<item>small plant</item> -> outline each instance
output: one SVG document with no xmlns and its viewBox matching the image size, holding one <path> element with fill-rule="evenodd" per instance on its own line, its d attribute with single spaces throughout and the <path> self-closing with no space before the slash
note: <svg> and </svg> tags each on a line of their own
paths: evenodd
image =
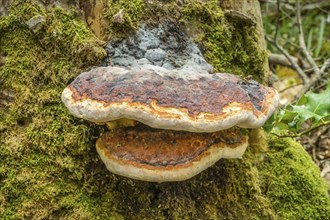
<svg viewBox="0 0 330 220">
<path fill-rule="evenodd" d="M 288 105 L 284 108 L 281 109 L 270 118 L 267 122 L 264 127 L 267 131 L 276 134 L 280 134 L 280 136 L 298 137 L 306 134 L 321 126 L 325 126 L 330 124 L 330 83 L 329 81 L 325 90 L 319 93 L 309 92 L 305 94 L 295 103 Z"/>
</svg>

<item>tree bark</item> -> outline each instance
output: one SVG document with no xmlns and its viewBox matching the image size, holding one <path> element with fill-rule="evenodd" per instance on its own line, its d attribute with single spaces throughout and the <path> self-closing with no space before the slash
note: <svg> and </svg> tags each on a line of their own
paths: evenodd
<svg viewBox="0 0 330 220">
<path fill-rule="evenodd" d="M 225 10 L 230 10 L 237 11 L 243 15 L 247 16 L 250 19 L 256 24 L 256 30 L 258 34 L 259 38 L 258 39 L 258 44 L 260 45 L 260 49 L 265 51 L 267 50 L 266 45 L 263 26 L 260 4 L 258 0 L 236 0 L 238 1 L 232 0 L 219 0 L 219 4 L 222 9 Z M 269 79 L 271 72 L 270 74 L 269 66 L 267 58 L 264 62 L 265 78 Z"/>
<path fill-rule="evenodd" d="M 258 0 L 220 1 L 201 1 L 197 0 L 173 1 L 145 1 L 141 0 L 123 1 L 78 1 L 68 1 L 10 0 L 10 14 L 0 17 L 0 53 L 6 56 L 0 67 L 0 99 L 10 92 L 0 104 L 0 219 L 293 219 L 328 219 L 330 203 L 325 186 L 321 179 L 318 169 L 301 146 L 289 138 L 279 138 L 254 132 L 258 144 L 269 144 L 269 148 L 248 148 L 242 159 L 220 160 L 213 166 L 189 180 L 181 182 L 158 183 L 142 182 L 109 173 L 95 151 L 95 141 L 107 128 L 72 117 L 61 102 L 60 95 L 66 85 L 82 72 L 105 61 L 105 44 L 100 39 L 114 41 L 121 39 L 131 40 L 130 36 L 136 32 L 143 23 L 153 26 L 163 22 L 174 22 L 179 28 L 195 30 L 194 40 L 200 45 L 207 60 L 219 70 L 242 74 L 250 74 L 256 79 L 267 72 L 267 56 L 260 56 L 265 50 Z M 113 22 L 113 16 L 123 9 L 124 24 Z M 38 28 L 32 30 L 28 25 L 33 21 Z M 262 137 L 263 142 L 257 140 Z"/>
</svg>

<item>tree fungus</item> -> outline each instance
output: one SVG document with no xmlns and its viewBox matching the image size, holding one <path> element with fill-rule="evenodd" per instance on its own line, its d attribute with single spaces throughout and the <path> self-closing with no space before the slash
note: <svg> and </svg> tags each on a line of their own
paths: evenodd
<svg viewBox="0 0 330 220">
<path fill-rule="evenodd" d="M 273 89 L 259 84 L 252 80 L 245 80 L 238 76 L 225 73 L 210 74 L 202 71 L 197 74 L 191 74 L 185 69 L 178 69 L 170 70 L 157 66 L 147 65 L 139 68 L 105 67 L 99 67 L 79 75 L 62 93 L 62 100 L 73 115 L 96 123 L 109 123 L 110 132 L 101 136 L 96 143 L 97 150 L 101 158 L 111 172 L 136 179 L 155 182 L 176 181 L 188 179 L 209 167 L 221 158 L 238 158 L 242 156 L 248 144 L 248 138 L 241 129 L 235 127 L 250 128 L 261 127 L 273 112 L 278 104 L 278 93 Z"/>
</svg>

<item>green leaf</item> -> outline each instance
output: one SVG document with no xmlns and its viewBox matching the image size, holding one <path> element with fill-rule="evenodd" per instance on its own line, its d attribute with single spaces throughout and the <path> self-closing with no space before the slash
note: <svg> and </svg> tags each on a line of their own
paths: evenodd
<svg viewBox="0 0 330 220">
<path fill-rule="evenodd" d="M 265 128 L 269 131 L 272 129 L 280 131 L 281 130 L 286 130 L 289 132 L 293 132 L 297 134 L 303 131 L 302 128 L 303 123 L 308 122 L 312 128 L 313 127 L 328 123 L 330 119 L 330 82 L 329 82 L 326 89 L 320 93 L 309 92 L 301 97 L 296 104 L 288 105 L 284 109 L 280 109 L 277 113 L 273 115 L 267 123 L 266 122 Z"/>
<path fill-rule="evenodd" d="M 314 114 L 322 117 L 326 116 L 330 114 L 330 82 L 329 82 L 326 90 L 318 94 L 317 93 L 309 92 L 301 98 L 298 102 L 298 106 L 303 106 L 309 111 Z"/>
<path fill-rule="evenodd" d="M 284 123 L 278 123 L 276 127 L 278 130 L 288 130 L 289 128 L 288 124 Z"/>
<path fill-rule="evenodd" d="M 301 106 L 295 106 L 293 105 L 292 107 L 294 112 L 296 112 L 300 119 L 300 120 L 305 121 L 307 121 L 309 119 L 315 119 L 316 121 L 317 122 L 321 120 L 322 116 L 314 113 L 315 112 L 310 111 L 307 107 L 303 105 Z"/>
</svg>

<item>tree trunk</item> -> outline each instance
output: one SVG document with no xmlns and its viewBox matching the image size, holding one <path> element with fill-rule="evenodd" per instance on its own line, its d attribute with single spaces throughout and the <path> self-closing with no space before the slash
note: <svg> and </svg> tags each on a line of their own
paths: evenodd
<svg viewBox="0 0 330 220">
<path fill-rule="evenodd" d="M 265 41 L 263 27 L 262 18 L 259 1 L 251 0 L 237 0 L 239 1 L 231 0 L 222 0 L 224 1 L 219 1 L 220 7 L 224 10 L 235 11 L 242 15 L 247 17 L 247 19 L 251 19 L 256 25 L 256 33 L 257 33 L 259 37 L 257 40 L 261 50 L 266 50 L 266 43 Z M 265 71 L 265 77 L 268 78 L 270 77 L 269 65 L 268 64 L 268 59 L 264 59 L 264 65 L 263 67 Z"/>
<path fill-rule="evenodd" d="M 171 1 L 113 0 L 64 1 L 13 0 L 7 1 L 0 19 L 0 219 L 326 219 L 330 214 L 330 202 L 318 169 L 301 146 L 289 138 L 279 138 L 263 134 L 254 142 L 262 146 L 248 148 L 242 159 L 220 160 L 215 165 L 189 180 L 181 182 L 155 183 L 137 181 L 109 173 L 99 158 L 94 146 L 96 139 L 107 128 L 72 117 L 61 102 L 60 95 L 64 88 L 81 72 L 94 66 L 113 62 L 113 57 L 106 58 L 105 41 L 118 42 L 135 34 L 143 24 L 154 28 L 165 22 L 171 22 L 198 44 L 205 58 L 214 68 L 214 72 L 228 72 L 250 77 L 264 83 L 268 69 L 258 0 L 222 1 L 183 0 Z M 269 148 L 263 148 L 268 142 Z"/>
</svg>

